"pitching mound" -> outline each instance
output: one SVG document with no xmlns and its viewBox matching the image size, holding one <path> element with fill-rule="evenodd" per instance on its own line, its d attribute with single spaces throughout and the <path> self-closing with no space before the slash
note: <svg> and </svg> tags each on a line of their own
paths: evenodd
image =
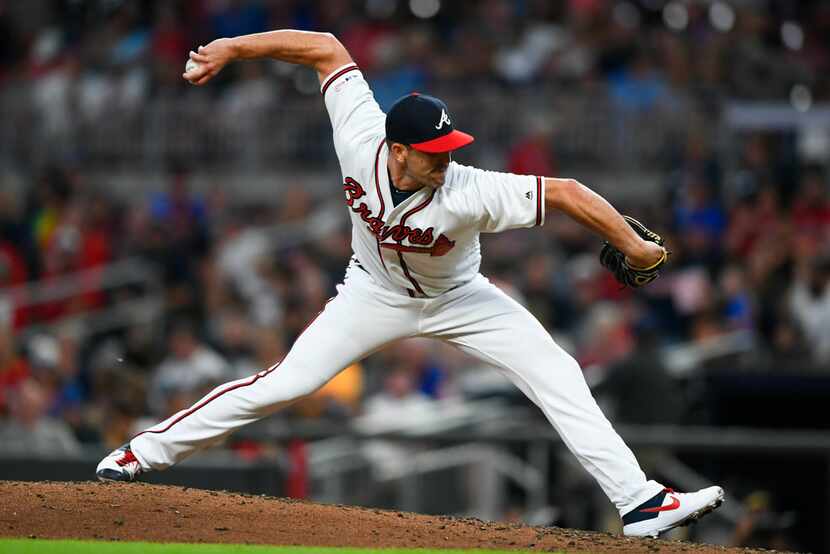
<svg viewBox="0 0 830 554">
<path fill-rule="evenodd" d="M 131 484 L 0 482 L 0 536 L 19 537 L 187 542 L 267 544 L 275 545 L 436 548 L 471 548 L 551 551 L 555 550 L 612 553 L 691 553 L 713 552 L 748 553 L 753 551 L 666 541 L 631 539 L 613 535 L 554 528 L 535 528 L 517 524 L 487 523 L 475 519 L 432 516 L 334 505 L 322 505 L 304 501 L 135 483 Z"/>
</svg>

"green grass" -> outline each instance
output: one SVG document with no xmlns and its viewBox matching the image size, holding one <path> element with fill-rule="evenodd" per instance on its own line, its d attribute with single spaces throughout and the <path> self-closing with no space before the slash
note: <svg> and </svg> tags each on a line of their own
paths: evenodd
<svg viewBox="0 0 830 554">
<path fill-rule="evenodd" d="M 521 554 L 521 551 L 471 550 L 403 549 L 375 549 L 353 548 L 255 546 L 249 545 L 147 543 L 143 542 L 53 540 L 31 539 L 0 539 L 0 554 L 104 554 L 108 553 L 129 554 L 294 554 L 369 554 L 373 553 L 392 554 Z"/>
</svg>

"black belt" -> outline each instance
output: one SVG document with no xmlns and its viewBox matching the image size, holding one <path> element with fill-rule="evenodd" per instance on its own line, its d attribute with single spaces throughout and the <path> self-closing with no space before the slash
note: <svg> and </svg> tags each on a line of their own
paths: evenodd
<svg viewBox="0 0 830 554">
<path fill-rule="evenodd" d="M 353 257 L 354 262 L 357 267 L 366 273 L 371 276 L 371 275 L 365 267 L 363 267 L 357 258 Z M 417 293 L 411 289 L 405 288 L 409 296 L 414 298 L 418 297 Z M 458 288 L 467 283 L 462 283 L 455 286 L 443 292 L 449 292 Z M 426 298 L 430 297 L 424 296 Z"/>
</svg>

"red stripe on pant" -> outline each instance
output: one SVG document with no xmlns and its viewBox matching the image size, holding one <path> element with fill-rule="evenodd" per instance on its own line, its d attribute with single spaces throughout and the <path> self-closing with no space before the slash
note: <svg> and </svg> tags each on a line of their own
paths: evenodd
<svg viewBox="0 0 830 554">
<path fill-rule="evenodd" d="M 236 384 L 218 392 L 189 409 L 167 425 L 164 429 L 154 430 L 148 429 L 137 434 L 132 438 L 136 438 L 146 433 L 160 434 L 165 432 L 184 419 L 223 395 L 234 390 L 252 385 L 262 378 L 265 377 L 278 368 L 282 362 L 282 358 L 281 360 L 269 368 L 258 373 L 252 376 L 250 381 Z M 302 335 L 323 312 L 325 308 L 325 306 L 305 327 L 298 336 L 297 341 Z M 327 300 L 327 304 L 334 298 Z"/>
</svg>

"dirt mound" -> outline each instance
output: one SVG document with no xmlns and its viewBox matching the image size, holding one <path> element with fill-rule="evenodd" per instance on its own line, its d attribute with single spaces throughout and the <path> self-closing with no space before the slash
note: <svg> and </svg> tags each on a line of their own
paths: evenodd
<svg viewBox="0 0 830 554">
<path fill-rule="evenodd" d="M 584 551 L 610 553 L 677 552 L 686 554 L 708 552 L 748 553 L 753 551 L 677 542 L 631 539 L 613 535 L 554 528 L 535 528 L 517 524 L 487 523 L 471 518 L 454 518 L 343 506 L 322 505 L 304 501 L 135 483 L 131 484 L 0 482 L 0 536 L 16 537 L 136 540 L 172 542 L 240 543 L 282 545 L 375 547 L 471 548 Z"/>
</svg>

